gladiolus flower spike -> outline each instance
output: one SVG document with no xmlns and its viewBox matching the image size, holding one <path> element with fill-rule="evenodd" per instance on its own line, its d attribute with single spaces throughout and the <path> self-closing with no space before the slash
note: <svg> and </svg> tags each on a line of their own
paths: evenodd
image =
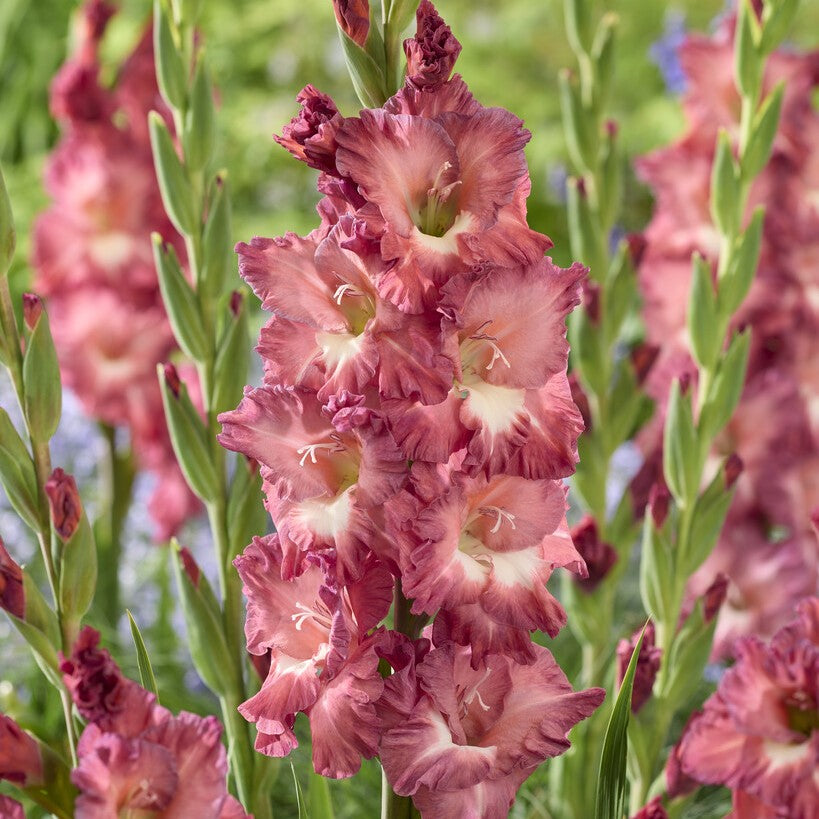
<svg viewBox="0 0 819 819">
<path fill-rule="evenodd" d="M 580 302 L 581 264 L 562 270 L 544 256 L 552 241 L 527 227 L 526 204 L 530 182 L 523 148 L 530 135 L 510 112 L 478 103 L 459 75 L 449 76 L 461 46 L 427 0 L 418 9 L 418 34 L 404 45 L 413 70 L 406 83 L 383 107 L 344 118 L 330 98 L 308 85 L 298 97 L 302 109 L 277 140 L 296 157 L 319 171 L 319 226 L 305 237 L 257 238 L 237 246 L 241 273 L 270 315 L 257 345 L 265 366 L 262 387 L 247 387 L 239 407 L 220 416 L 222 445 L 258 461 L 276 534 L 254 540 L 236 561 L 248 602 L 246 634 L 249 653 L 271 659 L 262 689 L 239 708 L 257 728 L 256 750 L 281 757 L 296 747 L 295 714 L 310 717 L 314 768 L 326 777 L 351 777 L 364 759 L 379 756 L 394 793 L 412 797 L 423 816 L 487 816 L 505 815 L 519 786 L 543 760 L 567 750 L 567 732 L 601 703 L 602 689 L 574 692 L 548 650 L 531 642 L 532 630 L 557 634 L 567 615 L 544 585 L 556 567 L 587 578 L 586 563 L 573 544 L 566 521 L 566 494 L 561 479 L 573 473 L 583 421 L 567 381 L 566 315 Z M 393 631 L 383 626 L 396 586 L 406 594 L 406 614 L 397 606 Z M 394 671 L 385 679 L 378 671 L 384 660 Z"/>
</svg>

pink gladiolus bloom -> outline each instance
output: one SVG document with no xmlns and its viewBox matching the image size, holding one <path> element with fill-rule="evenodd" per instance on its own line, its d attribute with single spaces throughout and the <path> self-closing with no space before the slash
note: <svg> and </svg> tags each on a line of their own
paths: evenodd
<svg viewBox="0 0 819 819">
<path fill-rule="evenodd" d="M 815 819 L 819 814 L 819 782 L 815 776 L 819 766 L 819 597 L 804 600 L 798 607 L 799 618 L 781 629 L 767 646 L 755 637 L 744 638 L 735 645 L 737 663 L 726 672 L 715 694 L 706 701 L 702 712 L 691 721 L 680 742 L 679 759 L 683 771 L 701 782 L 720 784 L 745 793 L 791 819 Z M 735 804 L 735 815 L 738 819 L 758 815 Z"/>
<path fill-rule="evenodd" d="M 364 398 L 343 393 L 323 408 L 313 392 L 267 387 L 255 390 L 248 388 L 237 410 L 219 416 L 224 429 L 218 440 L 227 448 L 242 452 L 262 464 L 268 507 L 277 523 L 284 553 L 283 577 L 291 577 L 301 569 L 303 553 L 336 549 L 337 570 L 342 581 L 358 578 L 371 541 L 378 539 L 369 511 L 391 497 L 406 479 L 406 462 L 389 434 L 381 416 L 363 405 Z"/>
<path fill-rule="evenodd" d="M 37 786 L 44 784 L 44 780 L 42 756 L 38 743 L 24 731 L 20 727 L 14 720 L 0 713 L 0 780 L 7 780 L 21 787 Z"/>
<path fill-rule="evenodd" d="M 176 717 L 157 704 L 155 696 L 123 676 L 107 650 L 98 648 L 99 633 L 85 626 L 74 646 L 71 657 L 61 663 L 65 683 L 80 714 L 88 723 L 77 745 L 79 765 L 72 773 L 72 780 L 79 790 L 75 814 L 80 819 L 105 819 L 125 813 L 138 812 L 140 816 L 168 819 L 185 816 L 207 819 L 235 819 L 246 816 L 236 801 L 228 795 L 226 786 L 227 764 L 226 753 L 221 741 L 221 727 L 214 717 L 203 718 L 183 711 Z"/>
<path fill-rule="evenodd" d="M 272 650 L 270 670 L 259 693 L 240 706 L 240 713 L 258 726 L 256 749 L 271 756 L 284 756 L 298 745 L 292 729 L 296 712 L 307 712 L 312 730 L 313 760 L 316 772 L 336 778 L 351 776 L 359 769 L 361 757 L 370 758 L 376 754 L 379 730 L 374 703 L 381 695 L 384 683 L 378 672 L 377 636 L 367 634 L 385 616 L 391 602 L 392 580 L 388 572 L 372 559 L 366 562 L 361 580 L 342 589 L 332 587 L 319 567 L 313 563 L 298 577 L 289 581 L 281 580 L 283 554 L 276 535 L 255 539 L 235 562 L 244 583 L 244 592 L 249 602 L 246 629 L 248 651 L 260 656 Z"/>
<path fill-rule="evenodd" d="M 559 482 L 498 475 L 489 480 L 482 477 L 470 478 L 456 474 L 448 491 L 429 505 L 411 513 L 403 531 L 398 531 L 403 590 L 413 601 L 413 612 L 434 614 L 440 608 L 449 613 L 450 628 L 464 611 L 473 626 L 468 640 L 462 632 L 451 636 L 458 642 L 470 642 L 475 659 L 481 659 L 490 651 L 499 651 L 505 641 L 514 645 L 521 631 L 543 630 L 555 636 L 567 619 L 564 610 L 544 587 L 555 567 L 566 567 L 579 574 L 586 574 L 585 564 L 571 543 L 565 519 L 566 490 Z M 531 642 L 526 634 L 521 661 L 533 657 Z M 408 517 L 402 507 L 396 510 L 399 520 Z"/>
<path fill-rule="evenodd" d="M 424 817 L 484 817 L 505 815 L 514 799 L 514 793 L 526 777 L 544 760 L 564 752 L 570 745 L 565 736 L 574 725 L 591 714 L 605 696 L 600 688 L 575 693 L 547 649 L 534 645 L 536 659 L 532 665 L 520 665 L 502 655 L 490 655 L 484 664 L 474 669 L 468 649 L 443 642 L 412 667 L 388 679 L 381 708 L 386 730 L 381 741 L 380 759 L 392 787 L 398 794 L 411 795 Z"/>
</svg>

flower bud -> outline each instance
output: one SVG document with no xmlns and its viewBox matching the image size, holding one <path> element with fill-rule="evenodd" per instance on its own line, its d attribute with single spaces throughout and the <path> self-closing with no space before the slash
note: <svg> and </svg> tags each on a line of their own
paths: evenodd
<svg viewBox="0 0 819 819">
<path fill-rule="evenodd" d="M 647 241 L 643 233 L 629 233 L 626 238 L 633 267 L 636 269 L 639 268 L 647 246 Z"/>
<path fill-rule="evenodd" d="M 343 120 L 333 100 L 327 95 L 320 92 L 313 85 L 308 85 L 296 96 L 302 110 L 291 120 L 289 124 L 283 127 L 281 136 L 274 136 L 275 141 L 296 157 L 311 167 L 335 176 L 339 175 L 335 161 L 336 144 L 335 133 Z"/>
<path fill-rule="evenodd" d="M 600 286 L 595 282 L 585 279 L 581 284 L 582 300 L 583 306 L 592 324 L 598 326 L 600 319 Z"/>
<path fill-rule="evenodd" d="M 368 37 L 370 25 L 370 12 L 368 0 L 333 0 L 334 11 L 338 25 L 342 32 L 363 49 Z"/>
<path fill-rule="evenodd" d="M 631 709 L 636 714 L 651 696 L 654 682 L 660 667 L 661 651 L 655 644 L 655 629 L 653 623 L 649 622 L 644 631 L 644 635 L 638 658 L 633 687 Z M 618 681 L 622 682 L 629 664 L 630 659 L 640 637 L 640 629 L 632 635 L 630 640 L 622 639 L 617 646 L 618 668 Z"/>
<path fill-rule="evenodd" d="M 8 612 L 18 619 L 23 619 L 25 615 L 25 596 L 23 586 L 23 577 L 21 568 L 11 557 L 0 538 L 0 608 Z"/>
<path fill-rule="evenodd" d="M 591 408 L 586 394 L 576 373 L 571 373 L 568 377 L 572 400 L 575 404 L 580 412 L 587 432 L 592 428 Z"/>
<path fill-rule="evenodd" d="M 726 574 L 719 572 L 702 596 L 703 606 L 703 619 L 707 623 L 713 620 L 716 616 L 726 598 L 729 580 Z"/>
<path fill-rule="evenodd" d="M 23 315 L 24 321 L 29 331 L 33 331 L 43 311 L 43 304 L 41 298 L 35 294 L 29 293 L 24 293 L 22 297 L 23 309 Z"/>
<path fill-rule="evenodd" d="M 648 499 L 648 504 L 650 508 L 653 521 L 656 528 L 662 528 L 667 517 L 669 509 L 670 498 L 670 494 L 664 482 L 658 481 L 650 488 Z"/>
<path fill-rule="evenodd" d="M 439 85 L 448 80 L 461 49 L 461 45 L 429 0 L 422 0 L 416 12 L 417 28 L 415 37 L 404 41 L 404 49 L 407 59 L 407 81 L 410 85 L 420 88 Z"/>
<path fill-rule="evenodd" d="M 25 814 L 22 805 L 18 802 L 10 797 L 0 795 L 0 816 L 6 817 L 6 819 L 25 819 Z"/>
<path fill-rule="evenodd" d="M 201 571 L 192 554 L 187 547 L 182 547 L 179 552 L 179 557 L 184 571 L 187 575 L 194 587 L 198 588 L 201 575 Z"/>
<path fill-rule="evenodd" d="M 600 540 L 597 525 L 593 517 L 586 515 L 580 522 L 571 529 L 571 537 L 577 550 L 585 562 L 588 570 L 588 578 L 575 578 L 577 585 L 586 592 L 592 592 L 608 574 L 617 559 L 617 554 L 611 545 Z"/>
<path fill-rule="evenodd" d="M 630 356 L 632 364 L 638 384 L 642 385 L 645 381 L 659 354 L 660 350 L 658 346 L 645 343 L 641 343 L 632 350 Z"/>
<path fill-rule="evenodd" d="M 744 470 L 744 465 L 742 459 L 736 453 L 732 453 L 727 459 L 724 466 L 724 481 L 726 491 L 730 490 L 734 485 Z"/>
<path fill-rule="evenodd" d="M 180 396 L 181 383 L 178 371 L 173 363 L 168 362 L 163 365 L 163 372 L 166 385 L 176 398 Z"/>
<path fill-rule="evenodd" d="M 7 780 L 20 787 L 38 786 L 44 784 L 42 756 L 39 745 L 34 738 L 22 730 L 15 721 L 4 715 L 0 715 L 0 780 Z"/>
<path fill-rule="evenodd" d="M 661 797 L 657 796 L 637 812 L 633 815 L 631 819 L 668 819 L 668 815 L 662 803 Z"/>
<path fill-rule="evenodd" d="M 45 485 L 45 491 L 48 497 L 54 527 L 60 538 L 64 541 L 70 539 L 77 529 L 82 515 L 82 505 L 75 479 L 70 475 L 66 474 L 62 468 L 56 468 Z"/>
</svg>

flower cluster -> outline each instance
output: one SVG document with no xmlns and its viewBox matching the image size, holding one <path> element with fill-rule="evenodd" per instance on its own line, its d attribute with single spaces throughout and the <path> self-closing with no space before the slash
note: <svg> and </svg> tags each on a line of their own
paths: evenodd
<svg viewBox="0 0 819 819">
<path fill-rule="evenodd" d="M 121 68 L 114 88 L 104 87 L 100 81 L 99 44 L 115 6 L 105 0 L 89 0 L 83 9 L 79 48 L 56 75 L 51 92 L 52 113 L 62 126 L 65 134 L 47 163 L 45 182 L 53 203 L 36 221 L 32 243 L 37 290 L 48 297 L 51 323 L 64 383 L 77 394 L 88 414 L 109 425 L 127 427 L 141 466 L 155 473 L 158 483 L 149 507 L 160 541 L 168 538 L 198 506 L 173 458 L 156 377 L 156 364 L 167 360 L 176 345 L 164 310 L 152 256 L 150 233 L 155 230 L 184 258 L 184 245 L 164 211 L 154 173 L 146 119 L 150 109 L 165 111 L 156 86 L 151 35 L 148 30 Z"/>
<path fill-rule="evenodd" d="M 271 656 L 270 671 L 260 691 L 239 709 L 258 726 L 257 750 L 279 757 L 295 747 L 294 716 L 301 711 L 310 717 L 315 769 L 328 777 L 351 776 L 364 758 L 379 756 L 394 792 L 412 797 L 425 816 L 504 816 L 518 787 L 540 762 L 567 749 L 566 732 L 601 703 L 602 690 L 574 691 L 548 651 L 530 641 L 533 629 L 555 635 L 567 616 L 544 585 L 557 566 L 585 576 L 585 564 L 568 535 L 564 478 L 573 471 L 582 419 L 571 398 L 567 377 L 566 315 L 578 301 L 582 266 L 559 269 L 543 253 L 552 243 L 526 225 L 526 204 L 530 183 L 523 148 L 530 135 L 510 112 L 479 105 L 459 76 L 449 77 L 460 46 L 428 0 L 417 12 L 418 32 L 404 44 L 409 64 L 406 84 L 382 107 L 343 118 L 330 98 L 308 85 L 299 96 L 302 110 L 277 141 L 319 173 L 321 225 L 306 237 L 259 238 L 238 246 L 241 273 L 271 315 L 257 345 L 264 363 L 264 386 L 247 390 L 237 410 L 222 414 L 221 443 L 260 462 L 267 506 L 277 534 L 255 540 L 236 562 L 248 601 L 246 632 L 250 653 Z M 389 609 L 395 584 L 395 631 L 379 627 Z M 394 669 L 385 680 L 378 670 L 383 659 Z"/>
<path fill-rule="evenodd" d="M 817 257 L 819 250 L 819 164 L 815 147 L 819 142 L 819 117 L 810 100 L 819 79 L 819 53 L 775 52 L 769 60 L 762 88 L 769 90 L 782 81 L 785 87 L 781 118 L 770 161 L 751 187 L 746 220 L 757 205 L 766 205 L 759 270 L 749 294 L 733 320 L 736 327 L 751 326 L 751 353 L 743 396 L 731 422 L 715 444 L 714 457 L 738 452 L 746 468 L 737 485 L 737 494 L 717 548 L 691 582 L 691 594 L 701 594 L 718 571 L 727 572 L 732 584 L 718 624 L 715 652 L 727 655 L 736 636 L 753 633 L 768 636 L 787 619 L 796 599 L 816 591 L 819 550 L 810 523 L 811 513 L 819 504 L 815 474 L 819 461 L 819 416 L 815 413 L 819 384 L 816 367 L 819 332 Z M 686 307 L 691 280 L 691 253 L 696 251 L 713 264 L 720 251 L 720 237 L 709 212 L 709 189 L 717 131 L 724 127 L 734 140 L 739 132 L 740 100 L 734 85 L 732 27 L 725 24 L 713 38 L 689 35 L 678 51 L 688 88 L 683 100 L 688 126 L 680 140 L 638 161 L 638 171 L 657 197 L 655 213 L 645 232 L 646 245 L 639 271 L 648 340 L 662 349 L 645 385 L 653 397 L 664 403 L 673 376 L 696 377 L 686 330 Z"/>
<path fill-rule="evenodd" d="M 819 693 L 819 597 L 804 600 L 798 607 L 798 618 L 778 631 L 768 646 L 755 637 L 738 639 L 735 648 L 738 663 L 726 672 L 717 690 L 688 724 L 673 757 L 682 774 L 699 782 L 725 785 L 733 790 L 734 806 L 733 817 L 740 819 L 770 818 L 813 819 L 819 815 Z"/>
<path fill-rule="evenodd" d="M 221 727 L 216 719 L 183 712 L 175 716 L 157 704 L 155 696 L 123 676 L 108 652 L 98 647 L 99 634 L 88 626 L 81 633 L 69 658 L 62 661 L 63 678 L 79 714 L 88 722 L 78 742 L 79 765 L 72 774 L 72 780 L 79 790 L 75 815 L 80 819 L 100 819 L 133 812 L 146 817 L 196 816 L 205 819 L 240 819 L 246 815 L 237 801 L 226 792 L 227 754 L 221 742 Z"/>
</svg>

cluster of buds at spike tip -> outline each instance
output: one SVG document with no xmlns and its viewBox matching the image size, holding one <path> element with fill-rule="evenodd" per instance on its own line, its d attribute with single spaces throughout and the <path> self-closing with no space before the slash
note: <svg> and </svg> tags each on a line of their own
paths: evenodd
<svg viewBox="0 0 819 819">
<path fill-rule="evenodd" d="M 700 423 L 720 427 L 715 418 L 728 423 L 712 445 L 712 458 L 737 452 L 745 468 L 715 548 L 689 586 L 690 596 L 700 595 L 718 570 L 726 572 L 732 581 L 715 638 L 718 655 L 729 656 L 734 639 L 744 634 L 770 635 L 788 619 L 795 600 L 816 591 L 819 561 L 808 513 L 819 504 L 815 476 L 819 461 L 819 430 L 814 404 L 819 385 L 815 367 L 819 322 L 814 261 L 819 250 L 819 211 L 815 197 L 819 176 L 814 158 L 819 140 L 819 115 L 813 102 L 817 85 L 817 51 L 803 53 L 789 47 L 774 51 L 797 4 L 742 2 L 712 36 L 687 35 L 677 50 L 686 90 L 681 100 L 688 127 L 677 141 L 637 161 L 637 172 L 655 193 L 655 213 L 642 238 L 639 278 L 648 342 L 659 347 L 657 362 L 645 382 L 646 390 L 662 405 L 667 400 L 671 379 L 696 373 L 697 365 L 712 367 L 726 333 L 737 333 L 705 395 L 698 396 Z M 729 255 L 720 260 L 722 236 L 731 223 L 736 229 Z M 731 371 L 740 372 L 743 357 L 748 357 L 744 384 L 729 385 Z M 749 192 L 743 213 L 727 213 L 739 208 L 738 185 Z M 733 486 L 736 464 L 724 467 L 725 486 Z M 739 400 L 730 421 L 726 415 L 732 390 Z M 755 104 L 740 117 L 741 95 Z"/>
<path fill-rule="evenodd" d="M 103 85 L 99 51 L 106 27 L 117 7 L 102 0 L 86 0 L 81 10 L 77 47 L 55 77 L 51 90 L 51 108 L 62 129 L 62 137 L 46 163 L 46 186 L 52 205 L 36 219 L 33 236 L 33 263 L 36 289 L 46 297 L 55 344 L 46 345 L 43 308 L 30 294 L 24 297 L 27 355 L 35 356 L 30 373 L 39 391 L 31 400 L 31 411 L 51 412 L 35 429 L 42 438 L 57 424 L 60 386 L 56 365 L 58 358 L 64 384 L 78 396 L 86 413 L 106 425 L 128 428 L 139 467 L 154 472 L 158 481 L 149 507 L 158 540 L 165 540 L 199 508 L 176 465 L 163 417 L 155 367 L 175 350 L 174 337 L 162 301 L 151 252 L 151 232 L 157 232 L 185 260 L 184 243 L 166 215 L 155 177 L 146 121 L 149 110 L 158 106 L 169 122 L 171 113 L 160 103 L 153 68 L 153 44 L 148 30 L 118 71 L 114 87 Z M 50 385 L 52 394 L 41 394 Z"/>
<path fill-rule="evenodd" d="M 258 461 L 276 534 L 255 540 L 236 561 L 248 602 L 246 632 L 249 652 L 271 662 L 262 689 L 239 709 L 257 727 L 256 749 L 280 757 L 295 748 L 294 715 L 304 711 L 310 719 L 314 769 L 333 778 L 353 775 L 364 758 L 379 756 L 394 792 L 412 797 L 425 817 L 468 813 L 485 817 L 507 811 L 517 789 L 540 762 L 567 749 L 566 732 L 602 701 L 601 689 L 574 692 L 549 652 L 531 641 L 532 630 L 557 634 L 567 616 L 545 584 L 560 566 L 584 578 L 588 571 L 568 532 L 564 478 L 573 472 L 582 423 L 567 378 L 566 316 L 579 301 L 583 266 L 560 269 L 543 255 L 552 242 L 526 225 L 526 203 L 530 182 L 523 149 L 530 135 L 508 110 L 482 107 L 451 67 L 460 48 L 430 2 L 418 9 L 418 34 L 405 45 L 413 69 L 404 87 L 381 107 L 344 119 L 330 99 L 308 86 L 299 98 L 303 108 L 278 141 L 296 157 L 319 169 L 320 225 L 306 237 L 257 238 L 237 246 L 241 273 L 271 316 L 259 335 L 265 383 L 247 389 L 237 410 L 221 414 L 221 444 Z M 409 610 L 393 631 L 382 626 L 399 580 Z"/>
</svg>

